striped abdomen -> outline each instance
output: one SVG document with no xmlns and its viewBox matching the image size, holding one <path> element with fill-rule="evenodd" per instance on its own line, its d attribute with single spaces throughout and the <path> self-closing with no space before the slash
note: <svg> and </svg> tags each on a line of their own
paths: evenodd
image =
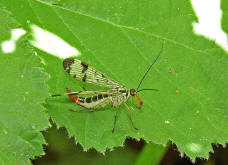
<svg viewBox="0 0 228 165">
<path fill-rule="evenodd" d="M 96 109 L 104 107 L 107 105 L 110 105 L 114 107 L 118 107 L 129 98 L 130 94 L 129 95 L 129 91 L 124 88 L 115 88 L 117 89 L 113 89 L 111 94 L 101 94 L 95 95 L 91 97 L 78 97 L 75 95 L 69 95 L 70 98 L 78 104 L 86 108 L 91 109 Z M 68 88 L 68 92 L 70 93 L 71 92 Z"/>
<path fill-rule="evenodd" d="M 78 97 L 78 99 L 80 103 L 79 105 L 80 105 L 86 108 L 91 109 L 97 109 L 111 104 L 111 96 L 106 94 L 98 94 L 100 95 L 96 95 L 91 97 L 85 97 L 87 98 L 82 97 Z"/>
</svg>

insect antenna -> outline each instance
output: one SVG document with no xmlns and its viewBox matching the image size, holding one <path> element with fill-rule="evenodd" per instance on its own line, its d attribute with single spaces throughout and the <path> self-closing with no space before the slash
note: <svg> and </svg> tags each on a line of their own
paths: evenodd
<svg viewBox="0 0 228 165">
<path fill-rule="evenodd" d="M 142 83 L 144 79 L 154 64 L 155 64 L 163 50 L 164 41 L 163 40 L 161 49 L 153 63 L 151 64 L 145 73 L 140 82 L 136 90 L 138 92 L 144 90 L 152 90 L 150 89 L 146 89 L 138 90 Z M 154 90 L 156 89 L 151 89 Z"/>
<path fill-rule="evenodd" d="M 138 90 L 137 93 L 142 91 L 147 90 L 160 91 L 157 89 L 140 89 L 142 90 Z"/>
</svg>

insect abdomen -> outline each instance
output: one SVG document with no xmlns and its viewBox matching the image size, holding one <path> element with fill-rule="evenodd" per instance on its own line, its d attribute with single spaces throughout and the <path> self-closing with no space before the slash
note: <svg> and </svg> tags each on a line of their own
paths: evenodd
<svg viewBox="0 0 228 165">
<path fill-rule="evenodd" d="M 80 97 L 84 100 L 84 104 L 83 102 L 81 105 L 89 109 L 97 109 L 105 106 L 109 104 L 110 104 L 110 97 L 112 97 L 106 94 L 98 94 L 100 95 L 96 95 L 91 97 L 84 98 Z"/>
</svg>

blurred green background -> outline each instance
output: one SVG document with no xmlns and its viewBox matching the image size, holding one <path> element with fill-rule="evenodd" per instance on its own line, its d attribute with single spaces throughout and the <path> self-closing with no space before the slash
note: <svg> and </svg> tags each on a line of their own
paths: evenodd
<svg viewBox="0 0 228 165">
<path fill-rule="evenodd" d="M 31 160 L 34 165 L 141 165 L 145 164 L 154 165 L 158 164 L 165 165 L 194 165 L 192 164 L 201 165 L 228 165 L 228 144 L 225 149 L 220 145 L 213 145 L 214 153 L 210 153 L 210 157 L 208 161 L 207 160 L 197 159 L 195 163 L 192 163 L 185 155 L 181 157 L 175 145 L 173 144 L 169 144 L 165 147 L 159 145 L 153 144 L 146 144 L 143 140 L 137 141 L 134 139 L 127 139 L 124 144 L 124 147 L 115 148 L 111 151 L 106 151 L 105 155 L 97 152 L 93 149 L 84 152 L 80 144 L 75 144 L 74 137 L 68 137 L 68 134 L 65 128 L 57 128 L 55 124 L 51 121 L 52 125 L 53 126 L 42 132 L 46 140 L 47 144 L 43 146 L 44 150 L 46 154 L 35 159 Z"/>
</svg>

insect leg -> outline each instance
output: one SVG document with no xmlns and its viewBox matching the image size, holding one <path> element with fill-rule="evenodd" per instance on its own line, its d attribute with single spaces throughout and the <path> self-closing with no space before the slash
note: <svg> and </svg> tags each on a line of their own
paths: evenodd
<svg viewBox="0 0 228 165">
<path fill-rule="evenodd" d="M 112 92 L 110 91 L 80 91 L 78 92 L 69 92 L 62 94 L 56 94 L 52 95 L 52 97 L 63 96 L 78 95 L 86 95 L 101 94 L 112 94 Z M 68 88 L 67 89 L 68 91 Z"/>
<path fill-rule="evenodd" d="M 131 116 L 130 110 L 127 104 L 125 103 L 123 103 L 126 107 L 128 110 L 128 115 L 132 125 L 135 130 L 139 130 L 138 129 L 134 124 Z"/>
<path fill-rule="evenodd" d="M 112 131 L 113 134 L 115 129 L 118 113 L 118 110 L 116 110 L 116 113 L 114 119 L 114 123 Z"/>
<path fill-rule="evenodd" d="M 94 110 L 93 109 L 89 109 L 85 108 L 84 110 L 77 110 L 69 109 L 69 111 L 74 112 L 94 112 Z M 89 110 L 91 111 L 86 111 Z"/>
<path fill-rule="evenodd" d="M 77 110 L 69 109 L 69 111 L 74 112 L 87 112 L 84 110 Z"/>
<path fill-rule="evenodd" d="M 131 97 L 132 105 L 135 107 L 137 107 L 135 103 L 135 101 L 133 97 Z"/>
</svg>

